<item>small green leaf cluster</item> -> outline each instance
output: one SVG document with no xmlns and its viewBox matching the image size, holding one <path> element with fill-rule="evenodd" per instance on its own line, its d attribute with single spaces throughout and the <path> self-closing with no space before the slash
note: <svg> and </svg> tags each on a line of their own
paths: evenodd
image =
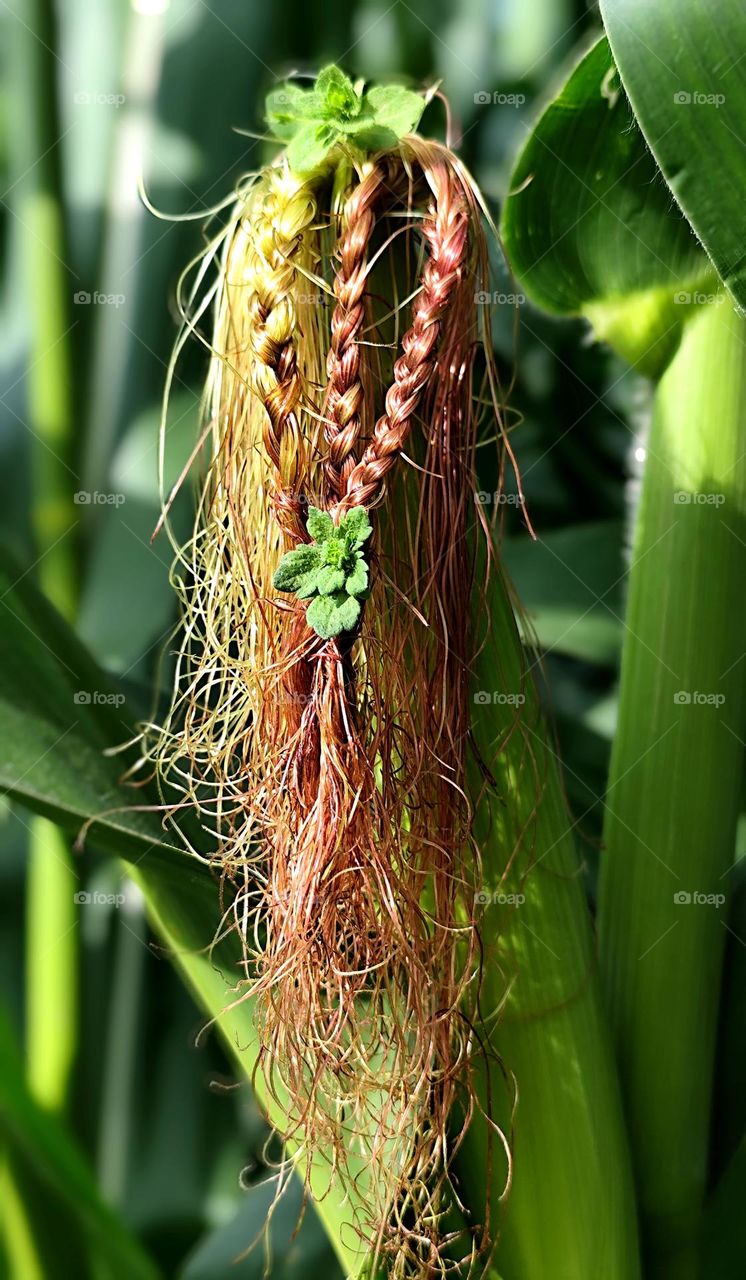
<svg viewBox="0 0 746 1280">
<path fill-rule="evenodd" d="M 342 516 L 336 526 L 330 514 L 310 506 L 306 529 L 314 541 L 287 552 L 283 557 L 273 577 L 273 585 L 277 590 L 294 593 L 300 600 L 311 600 L 307 612 L 308 623 L 320 637 L 327 639 L 354 628 L 361 613 L 361 600 L 368 594 L 369 572 L 362 548 L 373 531 L 366 509 L 356 506 Z"/>
<path fill-rule="evenodd" d="M 389 149 L 405 134 L 415 130 L 426 104 L 422 96 L 401 86 L 374 86 L 364 92 L 363 82 L 353 83 L 338 67 L 331 65 L 322 70 L 312 88 L 304 89 L 292 82 L 287 82 L 268 94 L 266 102 L 266 119 L 275 137 L 287 143 L 287 160 L 292 171 L 301 176 L 314 172 L 329 162 L 331 152 L 340 144 L 351 144 L 353 148 L 366 152 Z"/>
</svg>

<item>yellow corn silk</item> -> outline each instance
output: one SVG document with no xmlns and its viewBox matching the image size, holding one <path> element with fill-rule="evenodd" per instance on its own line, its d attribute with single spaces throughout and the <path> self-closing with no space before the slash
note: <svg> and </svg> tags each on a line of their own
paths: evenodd
<svg viewBox="0 0 746 1280">
<path fill-rule="evenodd" d="M 316 210 L 312 191 L 281 165 L 264 172 L 236 201 L 225 236 L 214 300 L 215 319 L 205 396 L 204 429 L 211 442 L 211 458 L 200 494 L 193 538 L 178 550 L 171 578 L 180 600 L 185 625 L 178 659 L 174 701 L 153 750 L 165 799 L 173 801 L 174 787 L 195 803 L 208 829 L 221 837 L 217 857 L 223 863 L 241 862 L 243 846 L 250 841 L 243 810 L 243 769 L 249 767 L 257 725 L 261 720 L 283 617 L 266 608 L 266 589 L 287 542 L 277 510 L 286 513 L 285 524 L 293 525 L 293 505 L 283 506 L 284 494 L 298 494 L 301 483 L 312 486 L 314 466 L 306 459 L 317 429 L 318 414 L 303 389 L 323 385 L 323 355 L 318 333 L 318 306 L 311 307 L 312 287 L 305 278 L 319 262 L 319 237 L 312 229 Z"/>
</svg>

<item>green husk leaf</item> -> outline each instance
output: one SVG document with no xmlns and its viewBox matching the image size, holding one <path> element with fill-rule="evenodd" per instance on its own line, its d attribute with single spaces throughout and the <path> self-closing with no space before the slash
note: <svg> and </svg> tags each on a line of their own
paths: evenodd
<svg viewBox="0 0 746 1280">
<path fill-rule="evenodd" d="M 477 1052 L 473 1068 L 484 1100 L 490 1099 L 493 1117 L 510 1134 L 514 1165 L 511 1192 L 503 1196 L 507 1164 L 496 1143 L 489 1151 L 487 1126 L 471 1125 L 457 1159 L 459 1176 L 467 1205 L 479 1206 L 486 1186 L 492 1198 L 496 1266 L 505 1280 L 592 1280 L 640 1280 L 634 1194 L 619 1092 L 597 983 L 593 931 L 556 755 L 544 722 L 527 652 L 522 648 L 512 611 L 512 588 L 497 572 L 487 601 L 476 591 L 475 602 L 491 616 L 474 667 L 472 727 L 477 755 L 469 775 L 469 794 L 474 806 L 474 836 L 483 858 L 477 900 L 484 953 L 480 1003 L 481 1028 L 492 1050 L 483 1061 Z M 519 716 L 512 704 L 483 698 L 489 690 L 510 691 L 524 699 Z M 513 1075 L 518 1087 L 517 1114 L 511 1115 Z M 492 777 L 486 784 L 483 761 Z"/>
</svg>

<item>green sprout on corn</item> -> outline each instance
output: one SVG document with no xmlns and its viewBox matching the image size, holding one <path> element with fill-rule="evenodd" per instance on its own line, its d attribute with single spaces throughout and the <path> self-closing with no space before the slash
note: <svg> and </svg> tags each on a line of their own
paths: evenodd
<svg viewBox="0 0 746 1280">
<path fill-rule="evenodd" d="M 329 639 L 355 628 L 361 612 L 361 602 L 368 593 L 369 571 L 362 548 L 373 531 L 365 508 L 357 507 L 342 515 L 336 526 L 330 514 L 310 506 L 306 528 L 313 541 L 285 553 L 273 577 L 273 585 L 278 590 L 295 594 L 299 600 L 311 600 L 307 610 L 307 622 L 322 639 Z"/>
</svg>

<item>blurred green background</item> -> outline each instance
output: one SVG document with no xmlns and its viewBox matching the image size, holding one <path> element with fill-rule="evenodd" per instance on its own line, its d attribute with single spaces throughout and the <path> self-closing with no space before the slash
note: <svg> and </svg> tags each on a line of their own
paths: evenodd
<svg viewBox="0 0 746 1280">
<path fill-rule="evenodd" d="M 67 245 L 62 266 L 66 339 L 72 347 L 74 448 L 58 465 L 69 494 L 117 495 L 115 501 L 75 503 L 59 537 L 79 572 L 78 631 L 101 664 L 126 679 L 129 722 L 147 706 L 174 616 L 167 543 L 149 540 L 157 518 L 156 445 L 161 390 L 176 330 L 174 295 L 179 273 L 202 244 L 199 214 L 228 195 L 239 176 L 270 154 L 260 139 L 263 94 L 290 71 L 313 72 L 333 60 L 355 76 L 404 78 L 414 86 L 440 79 L 451 108 L 454 140 L 497 215 L 513 154 L 563 66 L 599 23 L 593 8 L 574 0 L 372 0 L 253 3 L 248 0 L 63 0 L 44 32 L 41 56 L 30 13 L 48 6 L 0 0 L 0 172 L 2 235 L 2 344 L 0 348 L 0 537 L 30 573 L 47 583 L 31 516 L 35 479 L 51 449 L 30 427 L 34 332 L 45 285 L 36 269 L 38 233 L 26 218 L 26 197 L 41 169 L 60 182 Z M 231 1265 L 265 1221 L 268 1204 L 264 1123 L 213 1036 L 194 1042 L 205 1020 L 149 936 L 138 894 L 91 844 L 76 859 L 81 891 L 93 897 L 79 909 L 81 1035 L 67 1124 L 96 1172 L 100 1188 L 167 1275 L 199 1280 L 262 1275 L 262 1251 Z M 532 546 L 518 523 L 508 528 L 506 558 L 543 651 L 568 794 L 586 860 L 591 895 L 610 737 L 613 732 L 628 510 L 635 497 L 635 455 L 643 457 L 647 385 L 607 352 L 587 342 L 585 325 L 541 317 L 517 293 L 495 248 L 494 339 L 515 449 L 539 546 Z M 29 814 L 6 808 L 0 829 L 0 993 L 21 1045 L 24 1037 L 24 921 Z M 310 1210 L 297 1240 L 290 1239 L 298 1202 L 290 1196 L 277 1214 L 271 1276 L 336 1274 L 336 1263 Z M 193 442 L 204 359 L 196 343 L 179 365 L 169 417 L 173 475 Z M 58 117 L 56 134 L 44 148 L 32 114 L 45 93 Z M 47 1187 L 38 1189 L 44 1213 L 62 1243 L 68 1230 L 64 1209 Z M 140 174 L 153 204 L 169 215 L 193 215 L 186 222 L 158 220 L 137 195 Z M 187 532 L 190 522 L 189 496 L 181 495 L 175 521 Z M 443 109 L 431 106 L 425 124 L 442 135 Z M 482 486 L 496 488 L 487 464 Z M 94 899 L 118 894 L 116 905 Z"/>
</svg>

